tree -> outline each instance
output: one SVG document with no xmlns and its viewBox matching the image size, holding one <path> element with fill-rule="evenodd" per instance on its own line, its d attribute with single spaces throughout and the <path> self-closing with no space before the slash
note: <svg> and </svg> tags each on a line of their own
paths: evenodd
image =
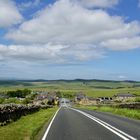
<svg viewBox="0 0 140 140">
<path fill-rule="evenodd" d="M 24 98 L 28 95 L 31 94 L 31 90 L 27 89 L 23 89 L 25 90 L 20 90 L 12 91 L 8 91 L 7 94 L 9 97 L 13 97 Z"/>
</svg>

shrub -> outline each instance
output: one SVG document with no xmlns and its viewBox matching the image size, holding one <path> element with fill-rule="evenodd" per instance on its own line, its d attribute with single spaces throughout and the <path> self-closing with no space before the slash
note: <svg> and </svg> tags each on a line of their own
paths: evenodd
<svg viewBox="0 0 140 140">
<path fill-rule="evenodd" d="M 135 100 L 135 102 L 140 102 L 140 97 L 137 97 Z"/>
<path fill-rule="evenodd" d="M 0 104 L 1 104 L 6 100 L 4 98 L 0 98 Z"/>
<path fill-rule="evenodd" d="M 9 97 L 15 97 L 24 98 L 28 95 L 31 94 L 31 90 L 27 89 L 23 89 L 25 90 L 20 90 L 12 91 L 8 91 L 7 94 Z"/>
</svg>

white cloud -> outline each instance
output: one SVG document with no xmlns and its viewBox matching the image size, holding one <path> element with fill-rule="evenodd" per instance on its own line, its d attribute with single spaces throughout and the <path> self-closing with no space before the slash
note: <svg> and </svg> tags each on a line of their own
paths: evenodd
<svg viewBox="0 0 140 140">
<path fill-rule="evenodd" d="M 139 48 L 140 48 L 140 37 L 135 37 L 133 38 L 129 38 L 115 39 L 108 40 L 104 42 L 101 43 L 101 45 L 108 48 L 108 49 L 121 51 L 125 50 L 123 51 L 128 50 Z"/>
<path fill-rule="evenodd" d="M 23 18 L 21 14 L 19 12 L 17 8 L 15 3 L 11 0 L 0 0 L 0 27 L 8 27 L 12 25 L 17 24 L 21 22 Z"/>
<path fill-rule="evenodd" d="M 89 9 L 69 0 L 60 0 L 55 3 L 46 7 L 46 8 L 38 12 L 33 19 L 26 21 L 20 25 L 18 29 L 14 29 L 9 32 L 5 37 L 14 41 L 19 44 L 25 44 L 23 45 L 18 45 L 14 46 L 15 50 L 13 50 L 13 46 L 9 46 L 6 51 L 10 53 L 4 54 L 6 55 L 1 54 L 1 57 L 9 57 L 27 59 L 45 60 L 52 63 L 57 61 L 61 63 L 69 62 L 73 61 L 86 61 L 104 57 L 104 52 L 107 52 L 108 49 L 116 51 L 121 51 L 126 50 L 135 49 L 140 47 L 140 35 L 139 37 L 140 31 L 140 24 L 138 21 L 128 22 L 130 23 L 125 22 L 124 18 L 117 16 L 113 16 L 109 15 L 106 11 L 97 9 Z M 37 44 L 39 45 L 32 45 Z"/>
<path fill-rule="evenodd" d="M 106 9 L 114 6 L 118 4 L 119 0 L 57 0 L 54 4 L 50 5 L 43 9 L 37 12 L 37 14 L 31 13 L 36 16 L 34 16 L 29 20 L 24 21 L 19 25 L 13 28 L 6 34 L 5 38 L 12 40 L 11 45 L 0 45 L 0 72 L 3 77 L 7 76 L 9 77 L 14 75 L 23 78 L 38 77 L 47 75 L 46 78 L 50 77 L 56 79 L 56 77 L 66 77 L 72 78 L 72 75 L 77 78 L 77 75 L 82 76 L 88 75 L 89 78 L 94 77 L 93 74 L 94 69 L 97 69 L 90 63 L 86 63 L 86 70 L 83 66 L 78 68 L 78 67 L 65 67 L 63 64 L 67 64 L 71 66 L 70 64 L 80 64 L 85 61 L 90 61 L 101 58 L 104 58 L 109 50 L 116 51 L 124 51 L 133 49 L 140 48 L 140 23 L 136 21 L 129 22 L 125 21 L 125 17 L 117 16 L 114 15 L 112 16 L 108 13 Z M 23 18 L 19 12 L 16 6 L 20 5 L 16 4 L 11 0 L 0 0 L 0 22 L 0 27 L 7 27 L 21 22 Z M 106 79 L 109 77 L 113 79 L 115 78 L 124 79 L 129 78 L 124 76 L 123 75 L 127 76 L 130 74 L 115 74 L 111 76 L 112 69 L 111 72 L 109 72 L 102 68 L 102 69 L 99 68 L 95 73 L 99 79 L 103 77 Z M 40 2 L 40 0 L 33 1 L 26 2 L 21 4 L 22 8 L 29 8 L 34 5 L 37 6 Z M 60 65 L 53 65 L 49 73 L 48 70 L 51 66 L 47 64 L 62 64 Z M 57 71 L 59 66 L 59 72 Z"/>
<path fill-rule="evenodd" d="M 96 45 L 102 41 L 110 39 L 117 39 L 136 36 L 140 31 L 140 25 L 138 22 L 134 22 L 126 23 L 125 22 L 122 17 L 115 16 L 111 16 L 106 12 L 102 10 L 89 10 L 69 1 L 70 0 L 62 0 L 57 2 L 53 5 L 46 8 L 40 12 L 32 19 L 23 23 L 17 30 L 13 30 L 6 35 L 7 38 L 10 39 L 14 40 L 15 42 L 24 43 L 47 43 L 49 42 L 65 44 L 92 44 Z"/>
<path fill-rule="evenodd" d="M 123 75 L 119 75 L 118 78 L 121 79 L 127 79 L 127 77 Z"/>
<path fill-rule="evenodd" d="M 77 0 L 77 3 L 78 1 L 81 5 L 82 3 L 82 6 L 87 7 L 89 8 L 94 7 L 106 8 L 111 7 L 118 4 L 119 2 L 119 0 Z"/>
<path fill-rule="evenodd" d="M 0 45 L 0 60 L 15 60 L 31 61 L 42 61 L 48 63 L 73 63 L 83 61 L 92 60 L 90 59 L 95 59 L 103 57 L 104 52 L 103 51 L 99 51 L 99 52 L 91 46 L 82 46 L 84 45 L 76 46 L 57 45 L 49 44 L 46 44 L 42 45 L 10 45 L 8 46 L 4 45 Z"/>
</svg>

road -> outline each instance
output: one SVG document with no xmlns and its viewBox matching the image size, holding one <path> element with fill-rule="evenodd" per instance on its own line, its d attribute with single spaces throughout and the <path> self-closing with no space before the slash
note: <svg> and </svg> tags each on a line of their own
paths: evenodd
<svg viewBox="0 0 140 140">
<path fill-rule="evenodd" d="M 62 97 L 59 101 L 60 106 L 63 107 L 70 107 L 71 105 L 70 104 L 70 100 L 63 98 Z"/>
<path fill-rule="evenodd" d="M 82 110 L 65 107 L 61 107 L 60 109 L 55 115 L 47 129 L 42 140 L 140 140 L 140 121 L 133 120 L 118 116 L 107 113 L 95 112 L 97 111 Z"/>
</svg>

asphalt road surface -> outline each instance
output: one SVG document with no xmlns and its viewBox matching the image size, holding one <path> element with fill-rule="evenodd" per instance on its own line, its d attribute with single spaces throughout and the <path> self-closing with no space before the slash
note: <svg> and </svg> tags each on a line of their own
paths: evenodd
<svg viewBox="0 0 140 140">
<path fill-rule="evenodd" d="M 118 116 L 107 113 L 95 112 L 97 111 L 82 110 L 65 107 L 61 107 L 55 115 L 51 122 L 50 123 L 42 139 L 43 140 L 140 140 L 140 121 L 133 120 Z"/>
<path fill-rule="evenodd" d="M 70 106 L 70 101 L 68 99 L 62 98 L 59 100 L 60 107 L 70 107 L 71 105 Z"/>
</svg>

